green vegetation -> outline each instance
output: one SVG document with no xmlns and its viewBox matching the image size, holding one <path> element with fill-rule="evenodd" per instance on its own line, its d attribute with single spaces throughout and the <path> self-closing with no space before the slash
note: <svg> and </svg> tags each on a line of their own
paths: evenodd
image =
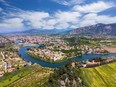
<svg viewBox="0 0 116 87">
<path fill-rule="evenodd" d="M 79 45 L 79 39 L 75 37 L 70 37 L 72 38 L 64 38 L 65 41 L 70 43 L 68 44 L 72 46 Z"/>
<path fill-rule="evenodd" d="M 46 82 L 47 81 L 48 81 L 49 74 L 53 72 L 51 69 L 43 68 L 38 69 L 37 71 L 33 72 L 22 78 L 8 86 L 11 87 L 36 87 L 40 86 Z M 22 85 L 22 83 L 23 83 L 23 84 Z"/>
<path fill-rule="evenodd" d="M 0 62 L 2 59 L 2 57 L 0 53 Z"/>
<path fill-rule="evenodd" d="M 27 50 L 27 54 L 32 57 L 36 59 L 39 59 L 43 61 L 55 63 L 57 62 L 61 62 L 61 60 L 59 61 L 54 61 L 53 59 L 49 59 L 44 57 L 42 57 L 33 53 L 31 53 L 28 51 Z"/>
<path fill-rule="evenodd" d="M 49 73 L 53 72 L 52 71 L 51 69 L 43 68 L 37 65 L 33 65 L 31 66 L 27 66 L 11 73 L 7 73 L 1 78 L 0 79 L 0 87 L 6 87 L 4 86 L 13 87 L 33 87 L 31 86 L 35 84 L 36 86 L 37 84 L 37 80 L 38 82 L 39 84 L 40 82 L 40 84 L 44 82 L 43 79 L 45 79 L 45 77 L 47 81 L 47 78 L 46 77 L 50 74 Z M 39 76 L 41 76 L 41 80 L 40 77 Z M 36 78 L 37 77 L 39 78 Z"/>
<path fill-rule="evenodd" d="M 96 62 L 102 62 L 106 60 L 108 58 L 106 57 L 101 57 L 97 58 L 93 58 L 88 60 L 91 62 L 94 60 Z"/>
<path fill-rule="evenodd" d="M 43 83 L 42 87 L 61 87 L 63 81 L 65 83 L 63 84 L 67 87 L 82 87 L 86 86 L 83 82 L 81 78 L 80 77 L 80 64 L 78 62 L 74 63 L 75 62 L 71 63 L 73 62 L 66 64 L 66 65 L 59 68 L 60 69 L 55 69 L 53 75 L 52 73 L 49 77 L 49 79 L 44 85 Z"/>
<path fill-rule="evenodd" d="M 64 38 L 65 41 L 69 43 L 69 45 L 73 46 L 78 45 L 78 46 L 85 45 L 92 46 L 96 46 L 98 43 L 98 41 L 89 39 L 84 37 L 72 37 L 70 38 Z"/>
<path fill-rule="evenodd" d="M 81 75 L 85 83 L 90 87 L 116 87 L 116 67 L 115 69 L 116 65 L 116 61 L 115 63 L 107 64 L 108 65 L 103 65 L 98 67 L 92 68 L 82 68 L 81 71 L 82 72 Z"/>
<path fill-rule="evenodd" d="M 29 66 L 26 67 L 22 68 L 11 73 L 9 73 L 3 74 L 5 75 L 1 78 L 0 79 L 0 86 L 3 86 L 1 87 L 6 86 L 21 78 L 30 73 L 32 73 L 30 72 L 37 69 L 33 68 L 34 66 L 29 67 Z"/>
<path fill-rule="evenodd" d="M 31 52 L 27 51 L 27 54 L 32 57 L 36 59 L 37 59 L 48 62 L 55 63 L 66 61 L 68 58 L 63 58 L 62 60 L 58 60 L 54 61 L 54 60 L 49 58 L 49 59 L 44 57 L 38 56 L 40 55 L 36 55 L 33 53 L 29 53 Z"/>
<path fill-rule="evenodd" d="M 69 59 L 71 57 L 69 56 L 74 56 L 75 58 L 78 54 L 79 57 L 81 54 L 82 53 L 78 50 L 79 51 L 73 50 L 72 51 L 75 51 L 73 52 L 70 51 L 72 50 L 68 51 L 70 50 L 61 50 L 65 53 L 68 53 L 66 54 L 67 58 L 63 58 L 59 60 L 53 61 L 55 60 L 48 58 L 50 59 L 43 57 L 42 57 L 33 53 L 32 53 L 28 51 L 27 52 L 28 55 L 36 59 L 40 59 L 40 60 L 48 62 L 55 63 L 63 62 Z M 74 57 L 72 57 L 72 58 L 73 58 Z"/>
</svg>

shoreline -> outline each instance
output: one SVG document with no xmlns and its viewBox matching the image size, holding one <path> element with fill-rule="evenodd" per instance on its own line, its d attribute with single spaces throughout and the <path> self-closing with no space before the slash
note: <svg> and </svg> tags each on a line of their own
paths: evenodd
<svg viewBox="0 0 116 87">
<path fill-rule="evenodd" d="M 38 56 L 37 58 L 36 55 L 31 54 L 28 52 L 26 52 L 28 55 L 36 59 L 38 59 L 45 62 L 52 63 L 56 63 L 65 62 L 65 61 L 69 59 L 67 58 L 65 58 L 61 60 L 53 61 L 52 59 L 48 60 L 41 59 L 43 58 Z"/>
</svg>

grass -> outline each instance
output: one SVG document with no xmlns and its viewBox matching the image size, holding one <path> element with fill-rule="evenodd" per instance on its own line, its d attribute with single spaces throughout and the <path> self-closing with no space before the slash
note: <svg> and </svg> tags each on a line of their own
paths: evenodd
<svg viewBox="0 0 116 87">
<path fill-rule="evenodd" d="M 0 62 L 2 59 L 2 57 L 0 53 Z"/>
<path fill-rule="evenodd" d="M 8 86 L 11 87 L 37 87 L 45 83 L 48 79 L 50 73 L 52 73 L 52 70 L 48 69 L 44 69 L 46 68 L 42 69 L 41 69 L 35 72 L 31 73 L 28 75 L 22 78 L 15 82 Z"/>
<path fill-rule="evenodd" d="M 8 85 L 21 78 L 25 76 L 33 71 L 37 70 L 33 68 L 37 66 L 28 66 L 23 68 L 22 68 L 19 70 L 15 71 L 11 73 L 7 73 L 1 78 L 0 79 L 0 87 L 3 87 Z"/>
<path fill-rule="evenodd" d="M 10 73 L 5 74 L 0 80 L 0 87 L 7 87 L 5 86 L 12 87 L 25 87 L 27 85 L 29 87 L 30 87 L 29 84 L 32 84 L 34 80 L 36 83 L 37 81 L 35 81 L 35 80 L 38 75 L 41 75 L 41 73 L 44 74 L 49 71 L 50 71 L 50 69 L 44 68 L 44 69 L 41 67 L 37 65 L 31 65 L 33 66 L 28 66 L 23 68 L 20 70 Z M 43 76 L 49 75 L 47 74 Z M 40 79 L 39 76 L 38 79 Z M 12 79 L 9 79 L 10 78 Z"/>
<path fill-rule="evenodd" d="M 116 87 L 116 67 L 115 69 L 116 65 L 116 61 L 115 63 L 107 64 L 108 65 L 103 65 L 98 67 L 92 68 L 82 68 L 82 77 L 85 83 L 90 87 Z"/>
</svg>

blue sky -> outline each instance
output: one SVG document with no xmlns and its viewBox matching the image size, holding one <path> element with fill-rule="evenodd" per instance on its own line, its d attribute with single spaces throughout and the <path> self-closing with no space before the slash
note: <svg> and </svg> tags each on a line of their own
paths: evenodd
<svg viewBox="0 0 116 87">
<path fill-rule="evenodd" d="M 0 0 L 0 32 L 6 32 L 21 31 L 31 29 L 74 29 L 80 27 L 92 25 L 99 23 L 109 24 L 110 23 L 116 23 L 116 8 L 115 3 L 116 5 L 116 0 Z"/>
</svg>

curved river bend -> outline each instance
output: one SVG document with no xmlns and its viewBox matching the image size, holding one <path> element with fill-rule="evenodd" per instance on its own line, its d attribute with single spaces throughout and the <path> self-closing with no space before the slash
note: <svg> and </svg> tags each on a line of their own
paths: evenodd
<svg viewBox="0 0 116 87">
<path fill-rule="evenodd" d="M 34 58 L 30 56 L 26 53 L 26 50 L 30 48 L 33 48 L 38 47 L 43 45 L 38 45 L 40 46 L 25 46 L 19 49 L 19 53 L 24 60 L 27 61 L 32 61 L 30 62 L 39 64 L 44 67 L 57 68 L 64 65 L 70 61 L 83 61 L 94 58 L 101 57 L 102 56 L 107 57 L 116 56 L 116 53 L 104 54 L 105 55 L 101 54 L 84 54 L 81 56 L 69 59 L 63 62 L 57 63 L 53 63 L 47 62 L 37 59 Z"/>
</svg>

